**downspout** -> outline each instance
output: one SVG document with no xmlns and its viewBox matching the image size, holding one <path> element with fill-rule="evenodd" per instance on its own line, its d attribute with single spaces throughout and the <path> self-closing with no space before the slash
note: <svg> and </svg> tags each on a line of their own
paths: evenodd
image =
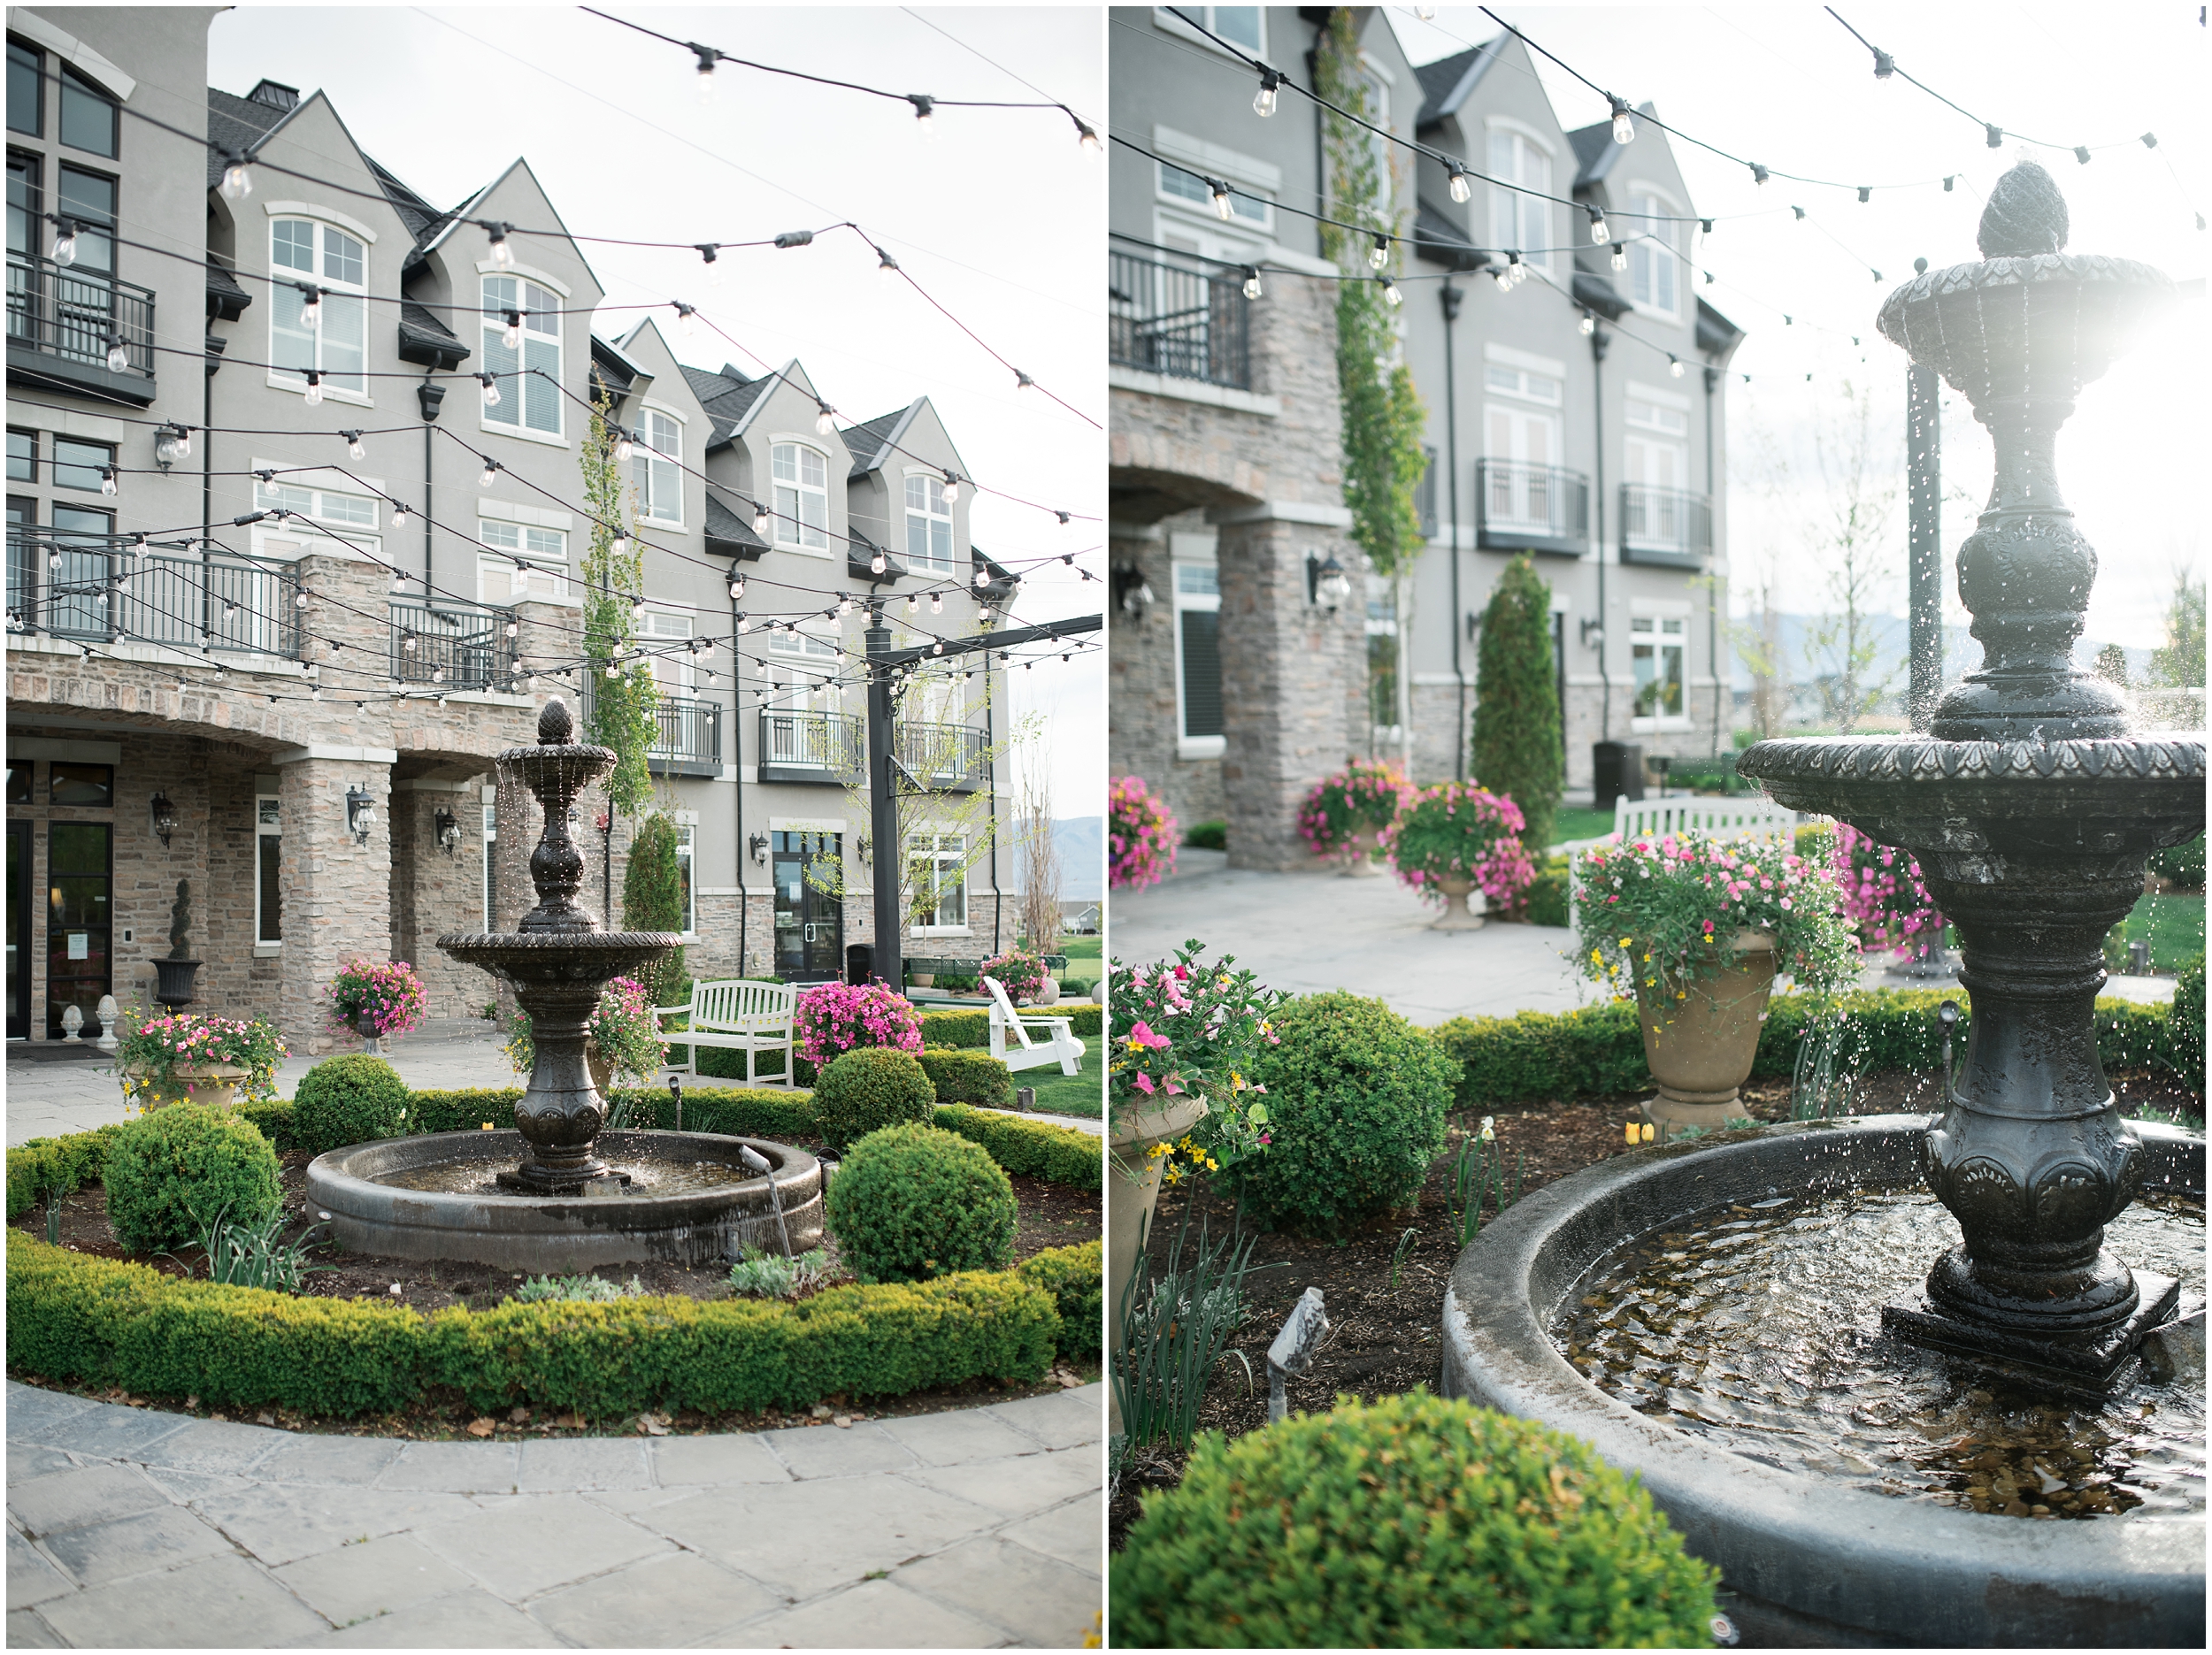
<svg viewBox="0 0 2212 1655">
<path fill-rule="evenodd" d="M 746 868 L 749 850 L 743 823 L 742 709 L 743 699 L 742 660 L 738 645 L 739 610 L 737 599 L 731 598 L 731 642 L 733 694 L 731 730 L 731 765 L 734 785 L 734 862 L 740 918 L 740 944 L 737 976 L 743 977 L 747 973 L 748 924 L 749 900 L 746 885 Z"/>
<path fill-rule="evenodd" d="M 1593 352 L 1596 447 L 1594 464 L 1596 503 L 1594 547 L 1598 563 L 1598 652 L 1601 689 L 1601 740 L 1609 740 L 1609 712 L 1610 686 L 1607 655 L 1607 589 L 1605 520 L 1604 507 L 1606 499 L 1603 464 L 1605 438 L 1602 411 L 1602 364 L 1610 338 L 1606 330 L 1599 326 L 1591 336 Z"/>
<path fill-rule="evenodd" d="M 1461 590 L 1461 555 L 1457 493 L 1455 364 L 1453 325 L 1460 310 L 1464 291 L 1452 284 L 1448 276 L 1440 291 L 1446 325 L 1445 336 L 1447 418 L 1448 509 L 1450 516 L 1450 578 L 1453 671 L 1457 683 L 1457 709 L 1455 742 L 1456 779 L 1466 781 L 1467 738 L 1467 684 L 1463 658 L 1463 615 Z"/>
<path fill-rule="evenodd" d="M 1717 757 L 1720 750 L 1723 693 L 1718 656 L 1717 582 L 1709 577 L 1709 647 L 1714 696 L 1711 755 Z M 1707 488 L 1709 516 L 1717 528 L 1713 415 L 1714 393 L 1719 378 L 1719 369 L 1709 364 L 1704 370 L 1705 400 L 1704 410 Z"/>
<path fill-rule="evenodd" d="M 423 525 L 425 563 L 423 578 L 424 602 L 427 608 L 433 594 L 434 502 L 433 497 L 434 461 L 433 425 L 437 418 L 447 388 L 433 381 L 427 369 L 423 380 L 417 387 L 419 404 L 424 423 Z"/>
<path fill-rule="evenodd" d="M 207 351 L 203 403 L 203 502 L 201 540 L 203 566 L 201 578 L 202 607 L 201 626 L 204 640 L 212 630 L 212 541 L 208 537 L 212 525 L 211 482 L 212 411 L 212 379 L 219 367 L 219 356 L 227 343 L 209 332 L 204 337 Z"/>
<path fill-rule="evenodd" d="M 990 877 L 994 902 L 993 956 L 1003 952 L 1001 939 L 1002 900 L 1000 890 L 998 865 L 999 830 L 995 782 L 994 696 L 989 649 L 984 653 L 987 780 L 990 831 Z"/>
</svg>

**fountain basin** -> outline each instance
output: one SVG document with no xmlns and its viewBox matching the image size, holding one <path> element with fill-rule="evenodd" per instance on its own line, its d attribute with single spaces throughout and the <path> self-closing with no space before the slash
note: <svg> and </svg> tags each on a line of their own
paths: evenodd
<svg viewBox="0 0 2212 1655">
<path fill-rule="evenodd" d="M 1554 1347 L 1548 1326 L 1566 1293 L 1618 1243 L 1719 1203 L 1870 1184 L 1909 1185 L 1920 1181 L 1929 1115 L 1896 1115 L 1763 1128 L 1720 1139 L 1636 1152 L 1578 1172 L 1517 1202 L 1459 1256 L 1443 1307 L 1442 1389 L 1448 1394 L 1552 1425 L 1591 1441 L 1609 1463 L 1639 1475 L 1696 1554 L 1718 1566 L 1747 1644 L 1859 1645 L 2055 1645 L 2203 1647 L 2206 1528 L 2201 1516 L 2154 1521 L 2046 1522 L 1971 1513 L 1863 1492 L 1759 1463 L 1641 1414 L 1585 1380 Z M 2145 1189 L 2203 1190 L 2205 1139 L 2174 1129 L 2137 1122 Z"/>
<path fill-rule="evenodd" d="M 741 1245 L 780 1253 L 784 1245 L 769 1187 L 772 1176 L 793 1252 L 818 1246 L 823 1232 L 822 1176 L 816 1157 L 789 1145 L 719 1134 L 618 1130 L 600 1133 L 595 1150 L 617 1168 L 634 1168 L 640 1176 L 627 1190 L 611 1184 L 594 1195 L 541 1198 L 483 1189 L 419 1189 L 396 1180 L 453 1183 L 479 1168 L 484 1186 L 514 1163 L 525 1147 L 520 1133 L 511 1130 L 425 1135 L 351 1145 L 319 1156 L 307 1169 L 310 1209 L 329 1213 L 331 1230 L 345 1248 L 377 1256 L 473 1261 L 534 1274 L 572 1274 L 629 1262 L 664 1261 L 695 1267 L 734 1255 Z M 748 1146 L 771 1163 L 769 1177 L 746 1175 L 740 1160 L 740 1148 Z M 656 1192 L 663 1181 L 678 1187 Z"/>
</svg>

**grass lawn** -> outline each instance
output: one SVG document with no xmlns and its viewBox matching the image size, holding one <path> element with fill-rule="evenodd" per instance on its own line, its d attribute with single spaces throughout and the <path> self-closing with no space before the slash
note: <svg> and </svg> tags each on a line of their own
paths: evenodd
<svg viewBox="0 0 2212 1655">
<path fill-rule="evenodd" d="M 1562 808 L 1556 814 L 1553 836 L 1555 843 L 1600 837 L 1612 832 L 1615 817 L 1611 809 L 1603 811 L 1575 808 Z"/>
<path fill-rule="evenodd" d="M 1033 1086 L 1036 1091 L 1036 1109 L 1040 1112 L 1097 1118 L 1102 1115 L 1102 1087 L 1100 1051 L 1102 1042 L 1099 1037 L 1085 1038 L 1086 1052 L 1079 1076 L 1063 1076 L 1056 1065 L 1019 1071 L 1012 1077 L 1015 1087 Z"/>
<path fill-rule="evenodd" d="M 1102 954 L 1102 939 L 1096 937 L 1064 936 L 1057 946 L 1057 952 L 1067 956 L 1070 964 L 1061 975 L 1061 981 L 1082 983 L 1087 991 L 1104 975 Z"/>
<path fill-rule="evenodd" d="M 2198 894 L 2146 895 L 2140 898 L 2124 923 L 2124 935 L 2128 941 L 2147 940 L 2154 972 L 2174 972 L 2205 950 L 2205 895 Z"/>
</svg>

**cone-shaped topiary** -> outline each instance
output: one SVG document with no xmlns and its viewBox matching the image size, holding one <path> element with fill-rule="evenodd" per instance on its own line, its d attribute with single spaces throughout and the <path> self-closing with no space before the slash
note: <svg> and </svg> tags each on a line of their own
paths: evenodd
<svg viewBox="0 0 2212 1655">
<path fill-rule="evenodd" d="M 1605 1464 L 1587 1444 L 1543 1425 L 1414 1391 L 1367 1406 L 1346 1397 L 1327 1414 L 1300 1415 L 1227 1442 L 1215 1431 L 1199 1436 L 1179 1487 L 1149 1498 L 1111 1572 L 1111 1612 L 1118 1646 L 1382 1647 L 1700 1647 L 1711 1645 L 1715 1571 L 1691 1556 L 1640 1485 Z"/>
<path fill-rule="evenodd" d="M 632 840 L 623 883 L 623 923 L 625 930 L 681 933 L 687 928 L 680 831 L 672 818 L 657 811 L 641 823 Z M 646 990 L 649 1006 L 675 1005 L 680 1000 L 680 985 L 686 985 L 685 950 L 678 946 L 658 962 L 642 967 L 637 974 Z"/>
<path fill-rule="evenodd" d="M 980 1144 L 934 1127 L 906 1123 L 873 1131 L 853 1145 L 828 1188 L 826 1218 L 844 1264 L 864 1283 L 925 1280 L 960 1271 L 1004 1268 L 1011 1263 L 1018 1214 L 1010 1179 Z"/>
<path fill-rule="evenodd" d="M 816 1116 L 825 1144 L 841 1150 L 886 1126 L 928 1122 L 937 1101 L 935 1087 L 919 1060 L 906 1051 L 887 1047 L 857 1047 L 833 1059 L 821 1072 L 812 1091 Z"/>
<path fill-rule="evenodd" d="M 1540 854 L 1549 845 L 1563 785 L 1563 748 L 1550 620 L 1550 590 L 1525 553 L 1506 565 L 1484 615 L 1478 660 L 1478 696 L 1471 739 L 1471 777 L 1483 787 L 1512 799 L 1525 820 L 1522 841 Z"/>
<path fill-rule="evenodd" d="M 340 1147 L 403 1135 L 409 1130 L 410 1089 L 388 1061 L 365 1054 L 328 1058 L 311 1068 L 299 1082 L 295 1099 L 293 1135 L 300 1148 L 318 1155 Z"/>
<path fill-rule="evenodd" d="M 1384 1002 L 1335 991 L 1289 1000 L 1271 1015 L 1276 1043 L 1261 1046 L 1249 1077 L 1266 1086 L 1266 1147 L 1238 1161 L 1228 1175 L 1253 1217 L 1270 1226 L 1313 1231 L 1332 1230 L 1413 1200 L 1446 1140 L 1446 1119 L 1461 1066 Z"/>
<path fill-rule="evenodd" d="M 118 1242 L 133 1252 L 153 1253 L 198 1241 L 219 1214 L 234 1222 L 259 1225 L 277 1214 L 281 1205 L 280 1166 L 273 1147 L 253 1124 L 230 1111 L 181 1102 L 153 1110 L 115 1133 L 104 1175 L 109 1218 Z"/>
</svg>

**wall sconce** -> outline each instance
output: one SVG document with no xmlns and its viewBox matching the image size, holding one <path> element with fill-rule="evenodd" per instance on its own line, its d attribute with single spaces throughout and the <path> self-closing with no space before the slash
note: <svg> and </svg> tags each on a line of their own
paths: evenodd
<svg viewBox="0 0 2212 1655">
<path fill-rule="evenodd" d="M 170 846 L 171 837 L 177 826 L 177 816 L 174 806 L 164 793 L 157 791 L 150 800 L 150 812 L 151 830 L 166 849 Z"/>
<path fill-rule="evenodd" d="M 434 824 L 437 842 L 450 859 L 456 855 L 461 837 L 458 821 L 449 809 L 440 808 L 434 815 Z"/>
<path fill-rule="evenodd" d="M 872 863 L 872 843 L 870 838 L 864 833 L 856 837 L 856 849 L 859 859 L 864 862 Z"/>
<path fill-rule="evenodd" d="M 1140 567 L 1132 562 L 1116 564 L 1111 572 L 1116 606 L 1133 623 L 1141 624 L 1155 601 L 1155 596 Z"/>
<path fill-rule="evenodd" d="M 764 865 L 770 841 L 767 835 L 757 832 L 751 835 L 749 842 L 751 857 L 756 864 Z"/>
<path fill-rule="evenodd" d="M 190 450 L 190 433 L 188 427 L 172 423 L 158 427 L 154 435 L 154 457 L 158 467 L 165 473 L 179 461 L 189 458 Z"/>
<path fill-rule="evenodd" d="M 359 844 L 366 844 L 375 823 L 375 810 L 373 795 L 366 790 L 357 785 L 349 788 L 346 796 L 348 825 Z"/>
<path fill-rule="evenodd" d="M 1579 632 L 1582 643 L 1585 647 L 1601 647 L 1605 635 L 1601 618 L 1594 617 L 1582 618 L 1579 623 Z"/>
<path fill-rule="evenodd" d="M 1335 613 L 1351 595 L 1351 586 L 1347 572 L 1333 553 L 1324 560 L 1309 552 L 1307 561 L 1310 602 Z"/>
</svg>

